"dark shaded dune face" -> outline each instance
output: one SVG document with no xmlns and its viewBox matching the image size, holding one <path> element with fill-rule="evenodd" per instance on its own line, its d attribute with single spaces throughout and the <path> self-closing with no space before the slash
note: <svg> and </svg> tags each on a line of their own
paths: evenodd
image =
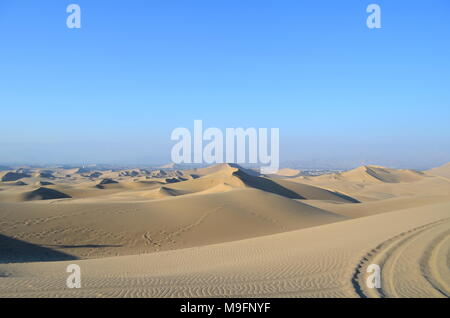
<svg viewBox="0 0 450 318">
<path fill-rule="evenodd" d="M 46 186 L 50 185 L 54 185 L 54 183 L 46 181 L 40 181 L 40 185 L 44 186 L 48 185 Z"/>
<path fill-rule="evenodd" d="M 16 181 L 21 179 L 23 178 L 27 178 L 32 176 L 30 175 L 25 173 L 15 172 L 8 172 L 3 176 L 1 180 L 4 182 L 12 181 Z"/>
<path fill-rule="evenodd" d="M 261 176 L 262 175 L 258 172 L 254 170 L 250 169 L 244 168 L 237 164 L 229 163 L 227 165 L 233 168 L 239 169 L 241 172 L 246 174 L 247 175 L 255 177 Z"/>
<path fill-rule="evenodd" d="M 300 195 L 307 200 L 327 200 L 339 202 L 344 203 L 361 203 L 354 198 L 336 191 L 332 191 L 317 187 L 300 183 L 292 182 L 281 178 L 273 179 L 276 183 Z"/>
<path fill-rule="evenodd" d="M 269 179 L 268 179 L 247 174 L 247 173 L 241 170 L 236 171 L 232 174 L 240 179 L 248 186 L 261 190 L 279 195 L 289 198 L 294 199 L 306 199 L 299 194 L 284 187 Z"/>
<path fill-rule="evenodd" d="M 139 171 L 134 170 L 130 171 L 128 170 L 124 170 L 126 171 L 121 171 L 119 174 L 119 176 L 124 177 L 136 177 L 141 175 Z"/>
<path fill-rule="evenodd" d="M 30 192 L 29 192 L 24 195 L 24 200 L 28 201 L 39 200 L 48 200 L 61 199 L 70 198 L 72 197 L 62 192 L 52 189 L 42 187 L 38 189 Z"/>
<path fill-rule="evenodd" d="M 118 182 L 112 179 L 108 178 L 104 179 L 100 182 L 101 185 L 108 184 L 118 184 Z"/>
<path fill-rule="evenodd" d="M 16 182 L 12 185 L 19 186 L 24 186 L 28 185 L 28 184 L 22 181 L 18 181 Z"/>
<path fill-rule="evenodd" d="M 103 179 L 98 185 L 95 186 L 99 189 L 105 189 L 107 185 L 119 184 L 120 183 L 114 180 L 109 178 L 107 178 Z"/>
<path fill-rule="evenodd" d="M 152 172 L 151 173 L 152 177 L 161 178 L 163 178 L 167 176 L 169 174 L 163 170 L 157 170 Z"/>
<path fill-rule="evenodd" d="M 41 178 L 54 179 L 55 179 L 55 177 L 52 172 L 48 171 L 44 171 L 39 174 L 39 175 Z"/>
<path fill-rule="evenodd" d="M 399 170 L 377 167 L 367 167 L 365 172 L 378 180 L 382 182 L 389 183 L 414 182 L 421 180 L 424 176 L 424 174 L 420 172 L 411 170 Z"/>
<path fill-rule="evenodd" d="M 312 186 L 288 181 L 280 178 L 272 179 L 260 176 L 251 175 L 247 173 L 249 170 L 244 170 L 240 169 L 232 174 L 244 182 L 247 186 L 293 199 L 308 200 L 329 200 L 346 203 L 359 203 L 359 201 L 353 198 L 343 194 Z"/>
<path fill-rule="evenodd" d="M 89 178 L 94 178 L 92 179 L 98 178 L 102 176 L 102 173 L 100 172 L 95 172 L 91 174 L 90 173 Z"/>
<path fill-rule="evenodd" d="M 173 189 L 168 187 L 164 187 L 164 186 L 160 188 L 160 192 L 163 194 L 166 194 L 172 196 L 178 196 L 182 195 L 189 194 L 189 193 L 190 192 L 177 189 Z"/>
<path fill-rule="evenodd" d="M 11 263 L 34 262 L 60 261 L 73 260 L 77 259 L 77 257 L 45 247 L 30 243 L 14 238 L 13 238 L 0 234 L 0 263 Z"/>
<path fill-rule="evenodd" d="M 169 183 L 175 183 L 179 182 L 187 180 L 185 179 L 183 180 L 182 178 L 181 180 L 177 178 L 168 178 L 164 180 L 166 181 L 164 182 Z"/>
</svg>

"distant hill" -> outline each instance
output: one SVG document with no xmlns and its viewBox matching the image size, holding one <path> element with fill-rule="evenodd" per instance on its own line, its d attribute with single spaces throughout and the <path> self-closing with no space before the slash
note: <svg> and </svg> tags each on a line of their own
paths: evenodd
<svg viewBox="0 0 450 318">
<path fill-rule="evenodd" d="M 450 178 L 450 162 L 439 167 L 433 168 L 429 170 L 426 171 L 426 173 L 432 175 L 436 176 L 440 176 L 448 178 Z"/>
<path fill-rule="evenodd" d="M 340 173 L 335 175 L 335 178 L 346 181 L 355 182 L 375 182 L 392 183 L 413 182 L 421 180 L 425 177 L 424 173 L 417 171 L 413 170 L 401 169 L 392 169 L 379 166 L 369 165 L 367 166 L 362 166 L 355 169 Z M 325 178 L 330 176 L 323 176 L 318 178 Z"/>
</svg>

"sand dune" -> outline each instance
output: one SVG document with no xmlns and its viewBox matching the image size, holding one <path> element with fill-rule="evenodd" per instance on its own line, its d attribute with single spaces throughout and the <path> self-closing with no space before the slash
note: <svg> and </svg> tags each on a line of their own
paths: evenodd
<svg viewBox="0 0 450 318">
<path fill-rule="evenodd" d="M 103 189 L 107 186 L 105 185 L 118 184 L 120 183 L 114 180 L 109 178 L 104 178 L 106 179 L 103 179 L 100 183 L 95 186 L 100 189 Z"/>
<path fill-rule="evenodd" d="M 54 183 L 46 181 L 41 181 L 40 180 L 39 185 L 45 186 L 54 185 Z"/>
<path fill-rule="evenodd" d="M 0 182 L 0 297 L 32 296 L 153 297 L 291 296 L 296 297 L 448 297 L 450 292 L 449 272 L 447 258 L 450 247 L 450 180 L 441 175 L 373 166 L 362 167 L 346 172 L 315 177 L 271 175 L 265 176 L 237 165 L 223 164 L 204 168 L 184 170 L 138 169 L 96 171 L 95 166 L 81 169 L 50 168 L 46 169 L 25 168 L 2 172 L 1 176 L 18 180 Z M 83 275 L 83 288 L 75 291 L 65 288 L 66 266 L 71 263 L 80 264 Z M 375 290 L 367 289 L 365 271 L 372 262 L 382 266 L 382 289 Z"/>
<path fill-rule="evenodd" d="M 24 198 L 26 201 L 37 200 L 53 200 L 58 199 L 71 198 L 70 196 L 62 192 L 53 189 L 42 187 L 38 189 L 25 194 Z"/>
<path fill-rule="evenodd" d="M 302 199 L 311 200 L 323 200 L 340 202 L 345 203 L 359 203 L 359 201 L 351 197 L 336 191 L 330 191 L 322 188 L 304 184 L 277 179 L 275 179 L 274 182 L 296 193 L 302 197 Z"/>
<path fill-rule="evenodd" d="M 282 197 L 254 189 L 238 189 L 228 192 L 189 196 L 184 196 L 162 200 L 138 202 L 115 202 L 111 203 L 99 202 L 95 199 L 77 202 L 73 200 L 50 204 L 11 203 L 2 207 L 0 214 L 2 221 L 2 233 L 33 244 L 63 246 L 92 245 L 115 245 L 111 248 L 83 249 L 67 250 L 62 247 L 56 250 L 82 257 L 95 257 L 118 254 L 122 255 L 211 244 L 287 231 L 339 221 L 346 218 L 341 216 Z"/>
<path fill-rule="evenodd" d="M 440 176 L 448 178 L 450 178 L 450 163 L 447 163 L 442 166 L 431 169 L 426 171 L 426 173 L 432 175 L 436 176 Z"/>
<path fill-rule="evenodd" d="M 203 176 L 204 176 L 217 173 L 222 173 L 226 175 L 228 175 L 232 172 L 236 171 L 236 168 L 233 167 L 229 164 L 223 163 L 225 164 L 220 164 L 214 165 L 204 168 L 197 168 L 189 170 L 185 170 L 184 173 L 192 175 L 196 178 Z"/>
<path fill-rule="evenodd" d="M 377 200 L 381 200 L 404 196 L 411 197 L 419 196 L 450 195 L 450 180 L 445 179 L 410 170 L 400 170 L 381 168 L 371 168 L 370 175 L 366 167 L 361 167 L 350 171 L 339 174 L 331 174 L 314 177 L 300 177 L 289 179 L 289 181 L 311 185 L 332 191 L 336 191 L 342 194 L 363 202 Z M 387 176 L 383 171 L 388 171 Z M 374 178 L 375 172 L 377 173 Z"/>
<path fill-rule="evenodd" d="M 53 179 L 56 177 L 54 176 L 52 171 L 44 171 L 46 170 L 39 172 L 39 176 L 40 178 Z"/>
<path fill-rule="evenodd" d="M 15 172 L 6 172 L 2 177 L 1 181 L 5 182 L 12 181 L 16 181 L 21 179 L 30 177 L 30 175 L 25 173 Z"/>
<path fill-rule="evenodd" d="M 263 176 L 259 176 L 253 172 L 235 165 L 222 164 L 220 165 L 196 170 L 197 178 L 172 185 L 164 186 L 162 189 L 166 194 L 175 196 L 196 193 L 206 193 L 228 191 L 234 188 L 243 188 L 247 187 L 256 189 L 294 199 L 311 199 L 334 200 L 341 202 L 359 202 L 347 196 L 337 193 L 311 186 L 286 181 L 279 179 L 267 178 Z"/>
<path fill-rule="evenodd" d="M 24 182 L 19 180 L 20 181 L 17 181 L 13 183 L 11 183 L 11 185 L 18 186 L 24 186 L 28 185 L 28 184 Z"/>
<path fill-rule="evenodd" d="M 377 182 L 390 183 L 413 182 L 418 181 L 424 178 L 424 174 L 420 172 L 416 171 L 403 169 L 404 170 L 391 169 L 383 167 L 377 166 L 363 166 L 355 169 L 337 174 L 331 175 L 325 175 L 317 177 L 319 179 L 326 179 L 328 178 L 342 180 L 352 182 L 372 183 Z"/>
<path fill-rule="evenodd" d="M 293 177 L 298 176 L 301 172 L 300 170 L 287 168 L 285 168 L 278 170 L 279 171 L 275 174 L 271 175 L 268 176 L 286 177 Z"/>
<path fill-rule="evenodd" d="M 173 195 L 181 195 L 206 191 L 214 187 L 223 186 L 228 186 L 223 188 L 229 189 L 232 188 L 244 188 L 244 183 L 237 177 L 234 174 L 238 169 L 232 167 L 228 165 L 220 165 L 209 168 L 200 169 L 196 170 L 197 178 L 190 180 L 170 185 L 164 186 L 164 190 L 167 191 Z"/>
</svg>

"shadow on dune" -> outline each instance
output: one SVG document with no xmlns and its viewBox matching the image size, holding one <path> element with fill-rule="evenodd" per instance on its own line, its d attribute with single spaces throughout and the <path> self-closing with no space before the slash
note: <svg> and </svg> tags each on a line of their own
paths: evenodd
<svg viewBox="0 0 450 318">
<path fill-rule="evenodd" d="M 339 202 L 344 203 L 361 203 L 357 200 L 356 199 L 336 191 L 332 191 L 322 188 L 300 183 L 293 182 L 285 179 L 275 178 L 273 181 L 285 188 L 300 194 L 308 200 L 330 200 Z"/>
<path fill-rule="evenodd" d="M 334 194 L 335 195 L 339 197 L 352 203 L 360 203 L 362 202 L 354 198 L 347 195 L 343 194 L 339 192 L 326 190 L 327 191 Z"/>
<path fill-rule="evenodd" d="M 8 172 L 2 177 L 1 181 L 6 182 L 11 181 L 15 181 L 19 180 L 23 178 L 28 178 L 32 176 L 29 174 L 17 172 Z"/>
<path fill-rule="evenodd" d="M 77 257 L 45 247 L 29 243 L 0 234 L 0 263 L 14 263 L 37 262 L 61 261 L 78 259 Z"/>
<path fill-rule="evenodd" d="M 61 248 L 67 249 L 84 248 L 98 248 L 115 247 L 120 247 L 123 245 L 112 245 L 104 244 L 106 245 L 96 244 L 89 244 L 85 245 L 45 245 L 46 247 Z"/>
<path fill-rule="evenodd" d="M 306 199 L 297 193 L 286 188 L 269 179 L 264 178 L 250 175 L 240 170 L 237 171 L 232 174 L 240 179 L 247 185 L 257 189 L 283 196 L 288 198 L 295 199 Z"/>
<path fill-rule="evenodd" d="M 244 168 L 238 164 L 230 163 L 228 163 L 229 166 L 233 168 L 237 168 L 238 169 L 247 175 L 255 177 L 260 177 L 261 175 L 260 173 L 254 170 L 250 169 Z"/>
<path fill-rule="evenodd" d="M 48 200 L 61 199 L 70 198 L 72 197 L 68 195 L 59 191 L 53 189 L 42 187 L 39 188 L 39 189 L 29 192 L 24 195 L 24 200 L 28 201 L 37 200 Z"/>
<path fill-rule="evenodd" d="M 95 186 L 100 189 L 104 189 L 106 188 L 105 185 L 118 184 L 119 184 L 119 182 L 114 180 L 110 178 L 107 178 L 103 179 L 100 183 Z"/>
</svg>

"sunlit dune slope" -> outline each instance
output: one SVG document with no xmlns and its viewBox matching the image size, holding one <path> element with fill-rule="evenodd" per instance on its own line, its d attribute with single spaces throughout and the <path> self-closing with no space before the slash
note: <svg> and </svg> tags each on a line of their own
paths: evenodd
<svg viewBox="0 0 450 318">
<path fill-rule="evenodd" d="M 450 178 L 450 162 L 439 167 L 434 168 L 426 171 L 426 173 L 432 175 L 436 176 L 440 176 L 448 178 Z"/>
<path fill-rule="evenodd" d="M 34 203 L 4 203 L 0 210 L 0 217 L 2 221 L 1 233 L 35 244 L 53 247 L 60 251 L 82 257 L 98 257 L 108 255 L 141 253 L 203 245 L 247 238 L 315 226 L 345 219 L 346 218 L 284 197 L 254 189 L 247 188 L 224 192 L 190 196 L 181 196 L 168 199 L 139 202 L 98 202 L 97 199 L 59 201 Z"/>
</svg>

